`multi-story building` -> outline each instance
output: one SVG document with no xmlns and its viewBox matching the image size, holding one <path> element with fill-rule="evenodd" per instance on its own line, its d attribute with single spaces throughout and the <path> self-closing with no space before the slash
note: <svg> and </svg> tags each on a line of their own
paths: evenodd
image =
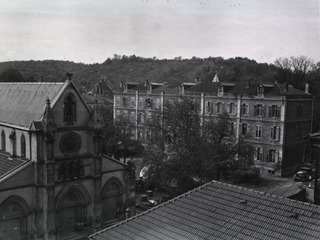
<svg viewBox="0 0 320 240">
<path fill-rule="evenodd" d="M 81 97 L 71 80 L 58 83 L 0 83 L 0 209 L 0 239 L 78 239 L 93 231 L 116 221 L 125 216 L 125 211 L 134 201 L 134 173 L 131 178 L 133 169 L 128 165 L 101 154 L 101 131 L 103 122 L 95 106 L 91 111 Z"/>
<path fill-rule="evenodd" d="M 255 149 L 255 165 L 264 172 L 284 176 L 292 173 L 303 164 L 305 154 L 308 149 L 306 141 L 303 137 L 311 132 L 312 120 L 313 97 L 308 92 L 308 85 L 305 92 L 285 84 L 261 82 L 219 82 L 217 75 L 212 82 L 204 82 L 184 83 L 174 86 L 163 83 L 152 83 L 147 81 L 143 84 L 133 83 L 122 83 L 122 90 L 114 93 L 114 118 L 116 119 L 121 115 L 130 119 L 133 126 L 132 130 L 135 138 L 143 141 L 151 135 L 151 129 L 145 128 L 144 124 L 154 111 L 162 111 L 164 103 L 183 96 L 191 98 L 200 106 L 200 112 L 203 124 L 208 118 L 217 117 L 221 112 L 226 112 L 230 115 L 232 136 L 228 140 L 235 143 L 242 137 L 253 145 Z"/>
</svg>

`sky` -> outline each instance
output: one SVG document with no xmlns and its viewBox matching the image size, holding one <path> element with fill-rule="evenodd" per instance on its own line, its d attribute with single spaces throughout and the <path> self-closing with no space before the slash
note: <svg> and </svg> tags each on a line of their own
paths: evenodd
<svg viewBox="0 0 320 240">
<path fill-rule="evenodd" d="M 19 60 L 65 60 L 90 64 L 104 62 L 108 57 L 112 58 L 114 54 L 127 55 L 134 55 L 143 57 L 172 58 L 181 56 L 182 58 L 220 56 L 224 58 L 245 57 L 261 62 L 273 63 L 278 57 L 306 56 L 316 61 L 320 61 L 320 0 L 89 0 L 0 0 L 0 62 Z"/>
</svg>

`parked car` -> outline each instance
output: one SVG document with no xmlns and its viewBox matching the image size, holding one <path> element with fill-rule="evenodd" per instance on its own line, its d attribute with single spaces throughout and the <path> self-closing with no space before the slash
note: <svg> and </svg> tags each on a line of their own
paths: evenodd
<svg viewBox="0 0 320 240">
<path fill-rule="evenodd" d="M 315 171 L 312 167 L 308 166 L 303 166 L 305 167 L 301 167 L 298 172 L 293 175 L 293 177 L 295 181 L 308 181 L 314 178 L 315 172 Z"/>
<path fill-rule="evenodd" d="M 293 177 L 295 181 L 307 181 L 312 179 L 311 175 L 310 175 L 305 171 L 300 170 L 296 173 L 295 173 Z"/>
</svg>

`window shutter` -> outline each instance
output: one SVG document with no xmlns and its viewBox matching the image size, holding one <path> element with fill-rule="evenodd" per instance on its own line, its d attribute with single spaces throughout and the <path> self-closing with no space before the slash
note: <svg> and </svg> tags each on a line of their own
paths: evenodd
<svg viewBox="0 0 320 240">
<path fill-rule="evenodd" d="M 267 151 L 266 154 L 266 162 L 269 162 L 269 151 Z"/>
<path fill-rule="evenodd" d="M 229 114 L 231 114 L 230 103 L 227 103 L 227 107 Z"/>
<path fill-rule="evenodd" d="M 270 129 L 270 138 L 273 139 L 273 126 L 271 126 Z"/>
<path fill-rule="evenodd" d="M 250 105 L 246 104 L 246 113 L 245 114 L 249 115 L 249 106 Z"/>
<path fill-rule="evenodd" d="M 280 127 L 277 127 L 277 140 L 280 140 Z"/>
<path fill-rule="evenodd" d="M 272 117 L 272 106 L 269 106 L 269 117 Z"/>
<path fill-rule="evenodd" d="M 247 130 L 246 134 L 250 134 L 251 130 L 250 132 L 250 124 L 247 124 Z"/>
<path fill-rule="evenodd" d="M 257 156 L 259 153 L 258 154 L 258 149 L 259 148 L 255 147 L 255 151 L 254 158 L 255 162 L 258 158 Z"/>
<path fill-rule="evenodd" d="M 279 118 L 280 117 L 281 107 L 277 106 L 277 118 Z"/>
<path fill-rule="evenodd" d="M 254 116 L 257 116 L 258 114 L 258 106 L 256 105 L 254 105 Z"/>
<path fill-rule="evenodd" d="M 275 162 L 278 162 L 279 156 L 279 152 L 277 151 L 275 151 Z"/>
<path fill-rule="evenodd" d="M 264 155 L 264 151 L 263 148 L 260 148 L 260 160 L 263 160 Z"/>
</svg>

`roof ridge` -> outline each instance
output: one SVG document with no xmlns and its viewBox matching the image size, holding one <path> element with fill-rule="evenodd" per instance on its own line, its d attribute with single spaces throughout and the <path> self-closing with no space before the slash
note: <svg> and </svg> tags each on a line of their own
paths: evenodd
<svg viewBox="0 0 320 240">
<path fill-rule="evenodd" d="M 299 201 L 294 199 L 292 199 L 285 197 L 272 194 L 266 192 L 260 191 L 253 189 L 236 185 L 228 183 L 219 182 L 219 181 L 212 180 L 210 183 L 212 183 L 214 182 L 218 184 L 227 186 L 232 187 L 249 192 L 252 192 L 257 193 L 263 195 L 270 196 L 277 199 L 282 199 L 288 201 L 297 203 L 301 205 L 306 205 L 313 206 L 317 208 L 320 208 L 320 205 L 317 205 L 312 203 Z"/>
<path fill-rule="evenodd" d="M 34 85 L 39 84 L 43 85 L 54 84 L 64 84 L 64 82 L 0 82 L 1 85 L 19 85 L 30 84 Z"/>
</svg>

